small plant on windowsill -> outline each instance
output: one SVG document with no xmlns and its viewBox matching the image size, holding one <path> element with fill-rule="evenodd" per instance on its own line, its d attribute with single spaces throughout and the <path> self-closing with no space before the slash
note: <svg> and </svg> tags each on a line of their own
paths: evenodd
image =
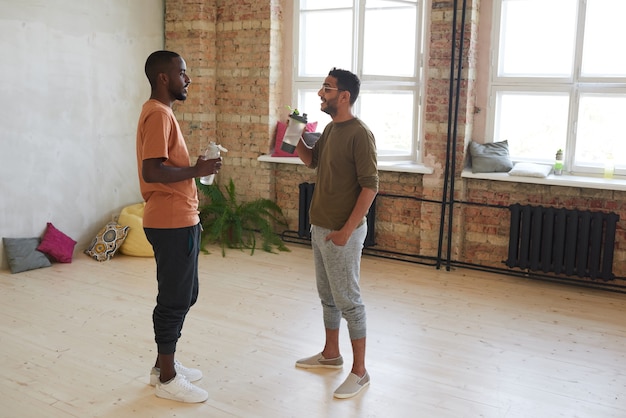
<svg viewBox="0 0 626 418">
<path fill-rule="evenodd" d="M 261 198 L 247 202 L 238 202 L 234 183 L 231 178 L 228 185 L 222 189 L 217 183 L 205 185 L 196 180 L 198 190 L 206 196 L 208 201 L 199 207 L 201 223 L 203 227 L 201 246 L 204 252 L 209 252 L 204 249 L 208 243 L 218 243 L 221 247 L 223 257 L 227 248 L 244 250 L 249 249 L 252 256 L 259 243 L 264 251 L 275 253 L 274 249 L 281 251 L 290 251 L 284 244 L 279 235 L 274 232 L 274 225 L 288 226 L 286 220 L 280 207 L 273 201 Z"/>
</svg>

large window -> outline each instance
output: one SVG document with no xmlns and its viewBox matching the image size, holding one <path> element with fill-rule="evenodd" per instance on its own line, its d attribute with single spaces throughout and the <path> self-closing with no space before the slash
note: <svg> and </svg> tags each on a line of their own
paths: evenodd
<svg viewBox="0 0 626 418">
<path fill-rule="evenodd" d="M 317 121 L 320 132 L 331 118 L 320 111 L 320 99 L 317 94 L 321 85 L 331 68 L 335 67 L 353 71 L 361 80 L 361 92 L 354 108 L 355 112 L 371 129 L 376 137 L 379 160 L 417 160 L 419 131 L 422 47 L 422 25 L 423 2 L 418 0 L 298 0 L 296 4 L 295 44 L 297 57 L 294 72 L 294 99 L 299 109 L 309 114 L 309 121 Z"/>
<path fill-rule="evenodd" d="M 622 50 L 623 17 L 626 13 L 626 0 L 495 0 L 494 5 L 494 36 L 492 45 L 496 45 L 490 87 L 490 110 L 488 126 L 494 141 L 508 140 L 512 159 L 519 161 L 552 162 L 558 149 L 564 150 L 566 171 L 582 174 L 601 174 L 607 162 L 615 166 L 615 174 L 626 175 L 626 131 L 620 125 L 626 118 L 626 55 Z"/>
</svg>

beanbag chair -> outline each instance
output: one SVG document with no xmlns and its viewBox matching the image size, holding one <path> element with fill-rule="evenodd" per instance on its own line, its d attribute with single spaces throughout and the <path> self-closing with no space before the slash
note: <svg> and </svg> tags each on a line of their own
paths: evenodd
<svg viewBox="0 0 626 418">
<path fill-rule="evenodd" d="M 143 215 L 145 202 L 142 202 L 123 208 L 118 219 L 118 223 L 122 225 L 131 226 L 126 238 L 119 251 L 125 255 L 141 257 L 153 257 L 154 253 L 151 245 L 147 239 L 143 227 Z"/>
</svg>

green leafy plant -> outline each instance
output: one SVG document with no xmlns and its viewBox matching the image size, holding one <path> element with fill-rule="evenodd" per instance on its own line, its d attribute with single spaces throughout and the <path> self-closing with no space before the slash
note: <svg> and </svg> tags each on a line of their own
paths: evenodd
<svg viewBox="0 0 626 418">
<path fill-rule="evenodd" d="M 197 188 L 207 197 L 208 202 L 199 207 L 201 221 L 203 228 L 201 246 L 203 250 L 208 243 L 218 243 L 221 247 L 223 257 L 227 248 L 244 250 L 250 248 L 252 256 L 257 246 L 257 238 L 259 238 L 261 247 L 265 251 L 274 253 L 274 247 L 280 251 L 289 251 L 280 237 L 274 231 L 274 225 L 288 226 L 286 220 L 280 207 L 273 201 L 261 198 L 247 202 L 238 202 L 234 183 L 231 178 L 228 185 L 223 188 L 216 184 L 205 185 L 196 180 Z"/>
</svg>

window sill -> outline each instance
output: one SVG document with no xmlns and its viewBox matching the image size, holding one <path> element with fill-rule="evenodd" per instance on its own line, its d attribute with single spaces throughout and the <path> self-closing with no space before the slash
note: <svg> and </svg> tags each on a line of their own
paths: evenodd
<svg viewBox="0 0 626 418">
<path fill-rule="evenodd" d="M 297 157 L 273 157 L 270 155 L 262 155 L 257 158 L 257 161 L 264 162 L 274 163 L 289 164 L 303 165 L 303 162 Z"/>
<path fill-rule="evenodd" d="M 464 169 L 461 175 L 462 178 L 490 180 L 520 183 L 526 183 L 544 185 L 570 187 L 623 191 L 626 191 L 626 179 L 620 178 L 614 178 L 608 179 L 601 177 L 570 175 L 564 175 L 558 176 L 551 174 L 545 178 L 541 178 L 517 176 L 511 176 L 506 173 L 472 173 L 470 169 Z"/>
<path fill-rule="evenodd" d="M 378 167 L 379 171 L 400 172 L 423 174 L 433 174 L 433 169 L 418 163 L 407 161 L 384 161 L 378 163 Z M 297 157 L 273 157 L 270 155 L 262 155 L 257 158 L 258 161 L 263 162 L 285 164 L 296 164 L 303 165 L 302 161 Z"/>
</svg>

